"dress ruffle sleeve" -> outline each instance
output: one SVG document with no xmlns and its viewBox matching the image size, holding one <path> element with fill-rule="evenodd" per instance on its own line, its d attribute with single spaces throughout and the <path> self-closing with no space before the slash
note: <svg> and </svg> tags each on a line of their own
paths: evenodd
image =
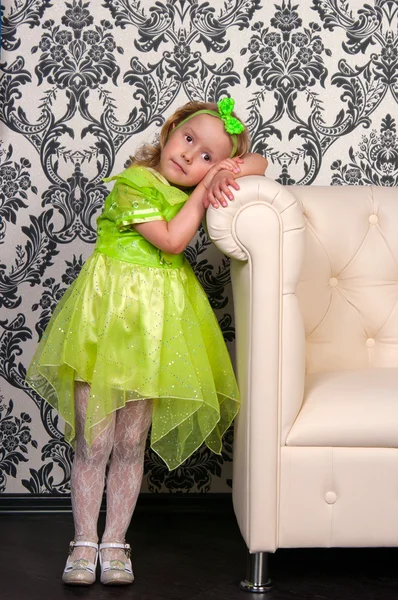
<svg viewBox="0 0 398 600">
<path fill-rule="evenodd" d="M 156 190 L 141 188 L 135 185 L 130 181 L 120 177 L 116 182 L 109 199 L 110 203 L 106 210 L 106 217 L 114 221 L 119 231 L 123 231 L 135 224 L 161 220 L 165 220 L 162 211 L 162 203 Z"/>
<path fill-rule="evenodd" d="M 156 170 L 135 166 L 129 168 L 117 175 L 104 179 L 104 182 L 116 181 L 114 187 L 107 199 L 104 210 L 104 217 L 114 222 L 121 233 L 135 224 L 159 220 L 169 220 L 174 217 L 188 197 L 187 193 L 170 185 Z"/>
</svg>

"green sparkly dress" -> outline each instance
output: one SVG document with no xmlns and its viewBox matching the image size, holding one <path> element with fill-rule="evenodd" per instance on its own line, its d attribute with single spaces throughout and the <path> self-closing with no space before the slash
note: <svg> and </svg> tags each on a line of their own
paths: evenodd
<svg viewBox="0 0 398 600">
<path fill-rule="evenodd" d="M 85 436 L 89 445 L 110 422 L 112 413 L 131 401 L 153 398 L 151 440 L 151 447 L 165 462 L 170 470 L 176 468 L 204 443 L 214 452 L 221 453 L 223 435 L 239 410 L 239 393 L 229 356 L 220 328 L 206 296 L 184 255 L 169 255 L 159 250 L 140 235 L 132 225 L 157 220 L 171 220 L 181 209 L 188 197 L 186 193 L 172 186 L 157 172 L 140 166 L 134 166 L 107 180 L 116 182 L 97 221 L 98 235 L 94 253 L 84 265 L 79 275 L 60 301 L 43 335 L 27 373 L 27 382 L 58 411 L 65 421 L 65 438 L 73 446 L 75 434 L 74 381 L 86 381 L 91 387 L 85 426 Z"/>
</svg>

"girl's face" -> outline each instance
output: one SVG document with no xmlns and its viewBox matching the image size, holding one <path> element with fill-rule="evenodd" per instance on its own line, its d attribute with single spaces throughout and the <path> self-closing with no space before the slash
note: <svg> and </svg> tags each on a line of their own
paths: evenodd
<svg viewBox="0 0 398 600">
<path fill-rule="evenodd" d="M 232 141 L 230 137 L 225 131 L 223 122 L 216 117 L 205 114 L 201 114 L 192 118 L 172 133 L 162 151 L 160 160 L 159 171 L 170 183 L 184 187 L 192 187 L 198 184 L 212 167 L 219 162 L 229 157 L 232 149 Z"/>
</svg>

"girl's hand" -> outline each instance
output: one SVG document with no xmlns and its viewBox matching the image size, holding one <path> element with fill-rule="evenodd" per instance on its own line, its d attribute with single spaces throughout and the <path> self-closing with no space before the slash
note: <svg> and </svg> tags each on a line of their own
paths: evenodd
<svg viewBox="0 0 398 600">
<path fill-rule="evenodd" d="M 203 203 L 206 209 L 210 204 L 215 208 L 219 208 L 220 205 L 224 207 L 228 206 L 226 198 L 232 201 L 234 197 L 231 191 L 231 186 L 236 190 L 240 190 L 239 186 L 235 180 L 233 174 L 228 170 L 223 169 L 217 172 L 214 176 L 210 184 L 207 188 L 207 193 L 203 199 Z"/>
<path fill-rule="evenodd" d="M 238 174 L 240 172 L 240 168 L 239 164 L 243 163 L 243 160 L 238 157 L 236 158 L 231 158 L 225 159 L 221 161 L 212 167 L 207 173 L 201 182 L 207 191 L 212 183 L 214 177 L 219 171 L 224 170 Z"/>
<path fill-rule="evenodd" d="M 206 209 L 210 204 L 215 208 L 219 208 L 220 205 L 225 207 L 228 203 L 227 200 L 233 200 L 233 194 L 231 189 L 240 190 L 239 186 L 234 179 L 250 175 L 258 175 L 263 176 L 268 166 L 268 160 L 263 156 L 256 153 L 247 153 L 241 158 L 232 160 L 239 160 L 241 167 L 238 172 L 230 169 L 213 171 L 213 178 L 210 183 L 206 186 L 207 192 L 203 198 L 203 204 Z M 219 163 L 220 167 L 223 164 Z"/>
</svg>

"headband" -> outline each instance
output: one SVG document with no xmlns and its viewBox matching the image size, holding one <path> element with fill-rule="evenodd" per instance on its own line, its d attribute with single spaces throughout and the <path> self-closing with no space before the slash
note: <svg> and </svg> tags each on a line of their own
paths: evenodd
<svg viewBox="0 0 398 600">
<path fill-rule="evenodd" d="M 227 97 L 217 102 L 218 112 L 216 111 L 205 109 L 199 110 L 187 117 L 177 125 L 173 130 L 173 132 L 195 116 L 202 114 L 208 114 L 223 120 L 225 131 L 231 136 L 233 147 L 230 156 L 231 159 L 236 153 L 238 144 L 236 134 L 242 133 L 245 128 L 244 124 L 238 119 L 232 116 L 232 113 L 235 103 L 232 98 Z"/>
</svg>

